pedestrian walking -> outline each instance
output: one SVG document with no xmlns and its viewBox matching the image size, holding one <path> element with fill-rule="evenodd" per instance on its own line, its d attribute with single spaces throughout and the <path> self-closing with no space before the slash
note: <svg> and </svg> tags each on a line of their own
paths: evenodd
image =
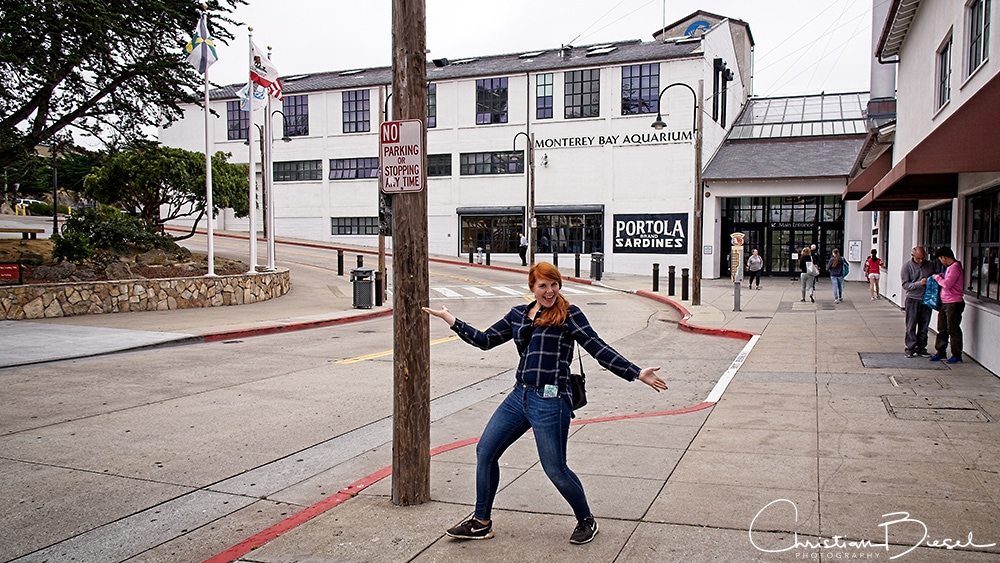
<svg viewBox="0 0 1000 563">
<path fill-rule="evenodd" d="M 877 250 L 872 248 L 870 256 L 866 260 L 863 268 L 869 285 L 871 300 L 875 300 L 880 299 L 879 281 L 882 262 L 877 256 Z"/>
<path fill-rule="evenodd" d="M 761 272 L 763 267 L 763 259 L 759 254 L 757 249 L 753 249 L 752 254 L 747 261 L 748 283 L 748 289 L 752 286 L 756 279 L 756 289 L 760 289 Z"/>
<path fill-rule="evenodd" d="M 817 249 L 817 244 L 811 244 L 810 249 L 811 261 L 818 267 L 821 262 L 821 257 Z M 815 293 L 816 283 L 819 276 L 818 272 L 812 277 L 811 284 L 811 293 L 814 294 Z"/>
<path fill-rule="evenodd" d="M 932 309 L 923 303 L 927 280 L 933 273 L 933 266 L 926 258 L 926 253 L 923 247 L 917 246 L 911 250 L 911 260 L 906 262 L 901 269 L 901 282 L 902 288 L 905 293 L 904 313 L 905 323 L 905 347 L 904 354 L 908 359 L 917 356 L 931 356 L 927 350 L 929 325 Z"/>
<path fill-rule="evenodd" d="M 528 240 L 524 233 L 519 233 L 519 255 L 522 262 L 522 266 L 527 266 L 527 260 Z"/>
<path fill-rule="evenodd" d="M 846 263 L 841 256 L 840 250 L 835 248 L 832 252 L 832 256 L 827 265 L 828 270 L 833 288 L 834 303 L 838 304 L 842 301 L 843 289 L 843 279 L 845 275 L 845 267 Z"/>
<path fill-rule="evenodd" d="M 808 288 L 808 294 L 810 301 L 815 302 L 814 295 L 814 290 L 811 284 L 813 280 L 818 274 L 818 268 L 812 260 L 811 251 L 809 247 L 804 247 L 799 257 L 799 264 L 801 291 L 801 302 L 805 302 Z"/>
<path fill-rule="evenodd" d="M 423 307 L 426 313 L 444 320 L 462 340 L 486 351 L 513 339 L 519 355 L 515 386 L 492 415 L 477 445 L 476 502 L 474 516 L 446 531 L 450 537 L 466 539 L 487 539 L 493 537 L 491 513 L 500 478 L 499 460 L 505 450 L 530 429 L 533 433 L 542 467 L 550 480 L 571 507 L 578 522 L 569 542 L 576 544 L 589 543 L 598 532 L 598 525 L 589 507 L 581 481 L 566 465 L 566 454 L 573 399 L 569 381 L 575 346 L 579 345 L 596 359 L 600 365 L 627 381 L 640 380 L 658 392 L 667 389 L 666 383 L 655 374 L 659 367 L 640 368 L 626 359 L 600 338 L 581 309 L 571 303 L 560 293 L 562 278 L 558 269 L 550 263 L 542 262 L 530 266 L 527 283 L 535 298 L 531 303 L 515 306 L 501 319 L 483 332 L 454 317 L 445 306 L 438 310 Z"/>
<path fill-rule="evenodd" d="M 950 340 L 951 355 L 945 362 L 952 364 L 962 362 L 963 346 L 963 334 L 961 326 L 962 317 L 965 306 L 963 294 L 964 270 L 961 263 L 957 261 L 951 248 L 943 247 L 938 250 L 937 255 L 939 262 L 946 268 L 943 273 L 932 275 L 940 286 L 941 309 L 938 313 L 937 334 L 935 343 L 936 353 L 930 357 L 930 361 L 939 361 L 946 356 Z"/>
</svg>

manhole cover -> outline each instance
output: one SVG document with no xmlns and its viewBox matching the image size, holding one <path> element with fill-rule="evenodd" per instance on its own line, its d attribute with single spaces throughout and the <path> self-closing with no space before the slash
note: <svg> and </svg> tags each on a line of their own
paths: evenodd
<svg viewBox="0 0 1000 563">
<path fill-rule="evenodd" d="M 992 421 L 989 415 L 973 400 L 961 397 L 918 397 L 906 395 L 886 395 L 881 397 L 889 414 L 898 419 L 906 420 L 946 422 L 968 422 L 987 423 Z"/>
</svg>

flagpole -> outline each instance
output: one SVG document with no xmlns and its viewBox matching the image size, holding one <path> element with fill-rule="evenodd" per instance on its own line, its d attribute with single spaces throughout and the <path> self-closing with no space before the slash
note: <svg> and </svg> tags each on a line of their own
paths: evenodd
<svg viewBox="0 0 1000 563">
<path fill-rule="evenodd" d="M 247 132 L 249 148 L 249 192 L 248 196 L 249 216 L 248 234 L 249 244 L 249 273 L 256 273 L 257 261 L 257 249 L 256 238 L 257 234 L 256 215 L 256 177 L 254 155 L 254 118 L 252 98 L 253 88 L 252 79 L 249 75 L 249 69 L 253 67 L 253 56 L 252 27 L 248 27 L 249 56 L 248 79 L 248 92 L 250 92 L 251 98 Z"/>
<path fill-rule="evenodd" d="M 266 157 L 263 162 L 263 174 L 266 179 L 264 183 L 265 199 L 264 203 L 265 213 L 266 246 L 267 258 L 267 270 L 275 271 L 275 247 L 274 214 L 273 161 L 273 131 L 271 103 L 272 96 L 268 94 L 264 124 Z M 271 60 L 271 47 L 268 45 L 268 59 Z"/>
<path fill-rule="evenodd" d="M 213 145 L 210 133 L 210 105 L 208 67 L 204 74 L 204 99 L 205 133 L 206 180 L 207 239 L 207 276 L 215 276 L 214 263 L 214 216 L 212 166 L 211 158 Z M 203 11 L 202 18 L 208 18 Z M 208 8 L 203 3 L 203 10 Z M 207 20 L 204 26 L 207 30 Z"/>
</svg>

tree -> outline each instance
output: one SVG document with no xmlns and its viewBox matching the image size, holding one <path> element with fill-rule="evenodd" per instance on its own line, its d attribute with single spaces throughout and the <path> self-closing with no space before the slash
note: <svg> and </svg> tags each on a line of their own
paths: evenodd
<svg viewBox="0 0 1000 563">
<path fill-rule="evenodd" d="M 181 118 L 181 104 L 197 102 L 202 78 L 184 59 L 182 47 L 189 39 L 199 17 L 198 4 L 190 0 L 122 0 L 111 2 L 88 0 L 26 0 L 4 2 L 0 17 L 0 83 L 0 167 L 4 167 L 70 126 L 115 143 L 141 137 L 144 131 Z M 208 2 L 212 35 L 223 42 L 233 37 L 223 23 L 236 24 L 225 16 L 247 0 L 212 0 Z"/>
<path fill-rule="evenodd" d="M 149 230 L 160 231 L 164 223 L 183 217 L 196 216 L 191 235 L 205 213 L 205 154 L 160 145 L 154 142 L 146 141 L 138 143 L 131 149 L 110 154 L 102 165 L 84 179 L 85 196 L 107 205 L 113 205 L 141 218 Z M 213 216 L 220 208 L 233 208 L 237 216 L 246 216 L 248 212 L 248 169 L 246 164 L 228 163 L 229 153 L 217 152 L 212 159 L 213 181 Z"/>
</svg>

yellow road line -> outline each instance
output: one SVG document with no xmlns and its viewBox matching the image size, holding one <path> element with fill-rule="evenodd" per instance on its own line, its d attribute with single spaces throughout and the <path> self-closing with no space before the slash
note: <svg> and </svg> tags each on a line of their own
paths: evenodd
<svg viewBox="0 0 1000 563">
<path fill-rule="evenodd" d="M 333 364 L 350 364 L 391 355 L 394 350 L 389 350 L 366 355 L 334 361 Z M 454 335 L 431 341 L 429 345 L 433 345 L 458 339 L 458 335 Z"/>
</svg>

